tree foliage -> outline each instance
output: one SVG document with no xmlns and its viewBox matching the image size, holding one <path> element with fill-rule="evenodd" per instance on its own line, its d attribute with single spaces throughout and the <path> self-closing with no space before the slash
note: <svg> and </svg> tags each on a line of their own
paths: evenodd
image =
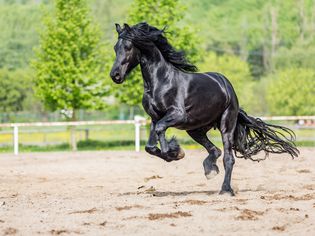
<svg viewBox="0 0 315 236">
<path fill-rule="evenodd" d="M 305 55 L 305 50 L 311 48 L 314 52 L 315 24 L 315 0 L 293 0 L 285 1 L 263 0 L 251 1 L 253 0 L 201 0 L 197 2 L 192 0 L 187 0 L 190 4 L 190 21 L 200 26 L 203 38 L 207 48 L 221 54 L 233 54 L 238 56 L 244 60 L 248 60 L 250 64 L 252 76 L 259 77 L 281 68 L 283 64 L 282 61 L 294 60 L 296 55 L 299 59 L 299 63 L 307 65 L 309 61 L 308 57 L 303 58 Z M 293 47 L 295 52 L 289 55 L 289 59 L 287 52 Z"/>
<path fill-rule="evenodd" d="M 133 3 L 129 12 L 128 21 L 130 25 L 145 21 L 149 24 L 161 29 L 166 27 L 166 36 L 171 44 L 177 49 L 185 51 L 188 59 L 193 63 L 195 63 L 201 59 L 201 50 L 196 34 L 192 29 L 192 27 L 184 26 L 180 25 L 179 23 L 183 17 L 186 9 L 179 0 L 135 0 Z M 137 105 L 141 103 L 143 91 L 143 80 L 139 68 L 127 78 L 123 85 L 113 86 L 114 92 L 121 102 L 131 105 Z"/>
<path fill-rule="evenodd" d="M 97 109 L 102 108 L 105 104 L 102 97 L 107 94 L 107 88 L 104 84 L 104 49 L 101 43 L 101 33 L 97 25 L 91 19 L 85 0 L 56 0 L 55 10 L 54 14 L 44 19 L 45 28 L 41 33 L 40 47 L 37 49 L 36 58 L 33 64 L 36 72 L 36 90 L 38 95 L 44 102 L 47 108 L 52 110 L 63 109 L 73 111 L 80 109 Z"/>
<path fill-rule="evenodd" d="M 0 69 L 5 67 L 11 70 L 16 69 L 23 68 L 27 67 L 29 62 L 33 55 L 32 48 L 38 44 L 38 36 L 35 31 L 40 18 L 39 5 L 19 5 L 15 4 L 13 5 L 8 5 L 0 6 L 0 26 L 1 30 L 0 39 Z"/>
<path fill-rule="evenodd" d="M 30 92 L 32 94 L 31 85 L 31 78 L 30 73 L 24 70 L 19 70 L 11 71 L 5 68 L 0 69 L 0 112 L 15 112 L 23 110 L 25 106 L 26 99 Z"/>
<path fill-rule="evenodd" d="M 311 69 L 295 68 L 291 68 L 276 73 L 269 78 L 270 79 L 268 88 L 267 99 L 271 113 L 275 115 L 315 115 L 315 71 Z"/>
</svg>

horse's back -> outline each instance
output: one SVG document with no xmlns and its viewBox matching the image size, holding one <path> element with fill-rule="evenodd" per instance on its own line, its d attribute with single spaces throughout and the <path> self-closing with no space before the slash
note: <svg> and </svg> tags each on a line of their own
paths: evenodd
<svg viewBox="0 0 315 236">
<path fill-rule="evenodd" d="M 189 85 L 188 94 L 195 94 L 199 97 L 203 97 L 203 101 L 208 101 L 206 98 L 210 99 L 213 102 L 224 102 L 226 107 L 233 100 L 237 101 L 237 97 L 233 87 L 229 80 L 222 74 L 217 72 L 207 72 L 203 73 L 194 73 L 190 74 L 191 76 L 191 81 Z"/>
</svg>

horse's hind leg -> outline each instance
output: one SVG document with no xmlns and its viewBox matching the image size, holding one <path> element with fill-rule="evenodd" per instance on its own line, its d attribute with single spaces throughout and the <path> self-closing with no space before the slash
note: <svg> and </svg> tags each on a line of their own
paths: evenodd
<svg viewBox="0 0 315 236">
<path fill-rule="evenodd" d="M 232 188 L 231 187 L 231 178 L 233 167 L 235 161 L 232 150 L 234 139 L 234 131 L 236 126 L 237 120 L 238 109 L 232 108 L 234 107 L 230 105 L 225 111 L 222 116 L 220 124 L 220 129 L 222 137 L 222 139 L 224 147 L 224 155 L 223 159 L 224 163 L 225 173 L 224 181 L 221 189 L 220 194 L 226 193 L 227 192 L 234 196 L 234 192 Z"/>
<path fill-rule="evenodd" d="M 208 138 L 206 134 L 209 129 L 209 127 L 204 127 L 204 128 L 193 130 L 187 131 L 187 132 L 196 142 L 205 147 L 209 154 L 207 158 L 203 161 L 203 165 L 205 173 L 206 178 L 209 179 L 215 176 L 219 173 L 219 169 L 216 163 L 217 158 L 221 155 L 221 150 L 216 147 Z"/>
</svg>

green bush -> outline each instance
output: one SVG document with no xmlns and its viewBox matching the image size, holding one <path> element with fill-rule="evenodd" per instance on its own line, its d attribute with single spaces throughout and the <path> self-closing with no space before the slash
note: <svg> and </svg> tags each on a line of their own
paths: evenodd
<svg viewBox="0 0 315 236">
<path fill-rule="evenodd" d="M 279 71 L 272 75 L 268 78 L 269 80 L 267 94 L 267 100 L 270 111 L 273 115 L 315 115 L 315 71 L 311 69 L 296 68 L 292 68 Z"/>
</svg>

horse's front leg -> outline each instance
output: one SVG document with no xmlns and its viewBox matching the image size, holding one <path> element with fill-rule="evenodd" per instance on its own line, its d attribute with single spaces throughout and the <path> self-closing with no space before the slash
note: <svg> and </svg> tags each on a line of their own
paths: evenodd
<svg viewBox="0 0 315 236">
<path fill-rule="evenodd" d="M 166 140 L 165 133 L 167 129 L 168 128 L 174 126 L 179 125 L 183 123 L 187 120 L 187 116 L 185 112 L 176 109 L 169 112 L 161 119 L 156 123 L 155 131 L 158 137 L 160 144 L 161 148 L 161 152 L 162 158 L 168 161 L 178 160 L 183 158 L 185 154 L 178 144 L 175 138 L 173 138 L 169 141 Z"/>
<path fill-rule="evenodd" d="M 153 121 L 151 121 L 150 132 L 149 139 L 145 147 L 146 152 L 147 152 L 152 155 L 157 156 L 165 160 L 165 157 L 164 159 L 161 153 L 161 151 L 157 146 L 158 141 L 157 138 L 158 138 L 155 129 L 155 122 Z"/>
<path fill-rule="evenodd" d="M 157 146 L 158 141 L 158 137 L 155 130 L 155 122 L 152 121 L 151 124 L 150 128 L 150 132 L 149 139 L 145 147 L 145 150 L 150 154 L 158 157 L 164 160 L 169 162 L 172 161 L 172 160 L 164 155 L 162 155 L 161 151 Z"/>
</svg>

